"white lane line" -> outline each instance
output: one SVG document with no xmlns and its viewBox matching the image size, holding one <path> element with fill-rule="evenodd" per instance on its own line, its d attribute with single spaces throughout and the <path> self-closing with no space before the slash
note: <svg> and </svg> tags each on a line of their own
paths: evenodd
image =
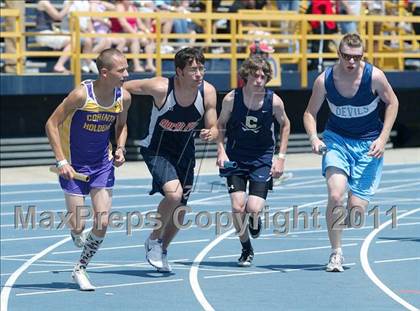
<svg viewBox="0 0 420 311">
<path fill-rule="evenodd" d="M 412 167 L 408 168 L 400 169 L 389 170 L 385 170 L 384 169 L 383 174 L 390 174 L 407 173 L 420 173 L 420 169 L 419 169 L 416 167 Z M 418 164 L 416 163 L 411 163 L 414 164 Z"/>
<path fill-rule="evenodd" d="M 142 248 L 145 246 L 142 244 L 137 244 L 135 245 L 131 245 L 115 247 L 102 247 L 101 246 L 100 251 L 109 250 L 113 250 L 131 248 Z M 11 258 L 12 259 L 22 257 L 27 257 L 36 255 L 36 253 L 29 253 L 27 254 L 23 254 L 7 255 L 1 256 L 2 261 L 4 259 L 6 260 Z M 193 240 L 177 241 L 171 242 L 171 245 L 184 244 L 194 243 L 207 242 L 210 240 L 208 239 L 203 239 L 199 240 Z M 79 250 L 70 251 L 66 251 L 52 252 L 53 255 L 62 254 L 76 253 L 80 253 L 82 249 L 77 249 Z"/>
<path fill-rule="evenodd" d="M 55 188 L 53 189 L 47 189 L 29 190 L 11 191 L 7 191 L 1 192 L 1 195 L 9 195 L 24 194 L 29 193 L 27 194 L 34 193 L 47 193 L 54 192 L 63 193 L 63 190 L 60 188 Z M 122 185 L 118 186 L 114 186 L 113 188 L 114 190 L 129 189 L 150 189 L 150 185 L 143 186 L 139 185 L 131 185 L 133 186 L 125 185 Z"/>
<path fill-rule="evenodd" d="M 139 262 L 127 264 L 105 263 L 99 265 L 95 265 L 95 263 L 90 263 L 88 267 L 87 268 L 88 271 L 99 270 L 103 270 L 113 268 L 130 268 L 149 267 L 150 269 L 150 264 L 146 261 L 142 262 Z M 54 273 L 65 272 L 69 272 L 73 271 L 74 265 L 73 263 L 72 268 L 65 269 L 65 268 L 60 269 L 46 270 L 41 270 L 29 271 L 28 274 L 38 274 L 49 273 L 56 272 Z M 176 263 L 189 261 L 191 259 L 177 259 L 175 260 L 170 260 L 168 261 L 172 264 L 176 264 Z"/>
<path fill-rule="evenodd" d="M 408 183 L 400 185 L 385 187 L 387 188 L 382 188 L 378 189 L 377 193 L 380 193 L 386 191 L 397 189 L 403 188 L 405 189 L 411 187 L 409 186 L 413 186 L 420 185 L 420 182 L 415 182 L 411 183 Z"/>
<path fill-rule="evenodd" d="M 10 201 L 3 201 L 0 203 L 1 205 L 14 204 L 29 204 L 47 202 L 64 202 L 64 197 L 60 198 L 54 199 L 44 199 L 30 200 Z M 113 195 L 113 201 L 114 199 L 123 198 L 132 198 L 143 197 L 147 197 L 150 195 L 148 194 L 133 194 L 129 195 Z"/>
<path fill-rule="evenodd" d="M 379 228 L 373 230 L 366 238 L 362 245 L 360 252 L 360 259 L 363 269 L 367 275 L 372 281 L 378 287 L 386 294 L 391 298 L 403 306 L 410 311 L 414 311 L 418 310 L 416 307 L 410 304 L 396 294 L 390 289 L 375 275 L 370 266 L 368 258 L 368 253 L 369 247 L 372 241 L 379 232 L 391 224 L 393 220 L 388 220 L 388 221 L 379 226 Z M 404 217 L 415 213 L 420 211 L 420 208 L 413 210 L 396 217 L 399 219 Z"/>
<path fill-rule="evenodd" d="M 23 240 L 34 240 L 51 238 L 55 238 L 64 237 L 68 235 L 51 235 L 49 236 L 34 237 L 12 238 L 4 239 L 0 239 L 0 242 L 18 241 Z M 229 196 L 229 194 L 225 194 L 221 195 L 212 197 L 208 197 L 200 199 L 191 200 L 190 204 L 197 204 L 210 200 Z M 132 232 L 139 231 L 149 231 L 152 229 L 148 228 L 141 228 L 139 229 L 132 229 Z M 114 233 L 118 233 L 127 232 L 127 230 L 114 230 L 116 231 L 111 231 L 107 232 L 107 234 Z M 143 215 L 147 213 L 155 211 L 155 209 L 151 210 L 147 210 L 140 213 Z M 150 204 L 152 205 L 157 207 L 157 204 Z M 195 228 L 195 225 L 190 226 Z"/>
<path fill-rule="evenodd" d="M 135 245 L 130 245 L 115 247 L 101 247 L 100 249 L 101 253 L 103 251 L 116 250 L 121 249 L 144 248 L 144 244 L 137 244 Z M 184 244 L 208 242 L 211 240 L 209 239 L 202 239 L 198 240 L 194 240 L 178 241 L 171 242 L 171 245 L 180 244 Z M 64 254 L 79 253 L 82 251 L 80 250 L 74 250 L 70 251 L 64 251 L 54 252 L 51 254 L 55 255 L 60 254 Z"/>
<path fill-rule="evenodd" d="M 55 188 L 51 189 L 47 189 L 29 190 L 9 191 L 5 191 L 1 192 L 2 197 L 3 196 L 8 195 L 18 195 L 36 193 L 55 193 L 62 194 L 63 190 L 60 188 Z M 117 190 L 128 189 L 149 189 L 152 187 L 149 185 L 144 185 L 146 186 L 138 185 L 122 185 L 118 186 L 114 186 L 113 189 L 119 191 Z M 208 186 L 211 184 L 207 182 L 203 182 L 205 183 L 198 183 L 194 184 L 196 188 L 197 187 L 204 186 Z M 207 189 L 202 189 L 199 190 L 207 190 Z M 208 190 L 210 191 L 210 187 Z M 225 190 L 225 188 L 222 189 Z M 224 183 L 223 186 L 225 185 Z"/>
<path fill-rule="evenodd" d="M 318 178 L 320 179 L 315 179 L 303 182 L 291 183 L 287 183 L 283 185 L 278 186 L 278 189 L 282 189 L 301 188 L 310 188 L 319 187 L 319 183 L 322 183 L 326 188 L 325 179 L 323 178 Z M 394 184 L 398 183 L 398 184 L 410 182 L 420 182 L 420 179 L 416 178 L 402 178 L 400 179 L 395 179 L 385 180 L 381 181 L 381 185 L 388 184 Z M 311 185 L 315 183 L 318 183 L 318 185 Z"/>
<path fill-rule="evenodd" d="M 113 268 L 136 268 L 145 267 L 150 268 L 150 264 L 147 262 L 139 262 L 139 263 L 119 265 L 117 264 L 110 264 L 94 267 L 87 267 L 88 271 L 96 270 L 103 270 Z M 188 261 L 191 259 L 177 259 L 175 260 L 170 260 L 171 265 L 174 270 L 189 270 L 190 268 L 185 265 L 177 264 L 183 261 Z M 243 273 L 244 269 L 233 269 L 231 270 L 227 269 L 205 268 L 200 268 L 200 270 L 208 271 L 217 272 Z M 27 274 L 40 274 L 56 272 L 69 272 L 73 271 L 73 267 L 70 269 L 63 269 L 45 270 L 41 270 L 31 271 Z M 91 265 L 93 264 L 88 264 Z"/>
<path fill-rule="evenodd" d="M 294 268 L 278 269 L 271 271 L 253 271 L 234 274 L 224 274 L 208 276 L 205 276 L 204 279 L 224 278 L 228 277 L 245 276 L 251 275 L 268 274 L 276 273 L 283 272 L 281 273 L 288 272 L 292 272 L 306 270 L 317 269 L 321 269 L 319 268 L 324 267 L 327 265 L 312 265 L 314 266 L 310 266 L 303 268 Z M 356 263 L 348 263 L 342 265 L 346 267 L 356 265 Z"/>
<path fill-rule="evenodd" d="M 147 285 L 165 283 L 170 283 L 183 281 L 183 279 L 173 279 L 171 280 L 162 280 L 150 281 L 131 283 L 124 283 L 111 285 L 101 286 L 96 286 L 96 289 L 101 289 L 114 288 L 132 286 Z M 16 294 L 16 296 L 25 296 L 36 295 L 53 294 L 66 292 L 79 291 L 78 289 L 61 289 L 63 290 L 42 291 L 23 293 Z"/>
<path fill-rule="evenodd" d="M 283 253 L 296 252 L 312 250 L 327 249 L 332 247 L 329 245 L 327 246 L 312 247 L 304 248 L 287 249 L 283 250 L 268 251 L 260 252 L 255 252 L 254 255 L 263 255 L 272 254 Z M 232 254 L 230 255 L 210 256 L 209 259 L 232 258 L 239 256 L 241 254 Z M 343 244 L 342 247 L 358 246 L 358 243 L 350 243 L 348 244 Z"/>
<path fill-rule="evenodd" d="M 54 249 L 71 240 L 71 237 L 68 237 L 48 247 L 31 258 L 22 265 L 15 271 L 13 273 L 7 280 L 1 292 L 1 299 L 0 297 L 1 305 L 1 311 L 7 311 L 8 307 L 8 303 L 11 290 L 14 284 L 20 275 L 33 263 L 47 254 Z"/>
<path fill-rule="evenodd" d="M 417 165 L 419 165 L 419 162 L 402 162 L 400 163 L 395 163 L 387 165 L 384 168 L 383 173 L 399 173 L 403 172 L 412 173 L 420 172 L 417 168 Z M 8 183 L 2 184 L 3 187 L 7 186 L 9 187 L 24 186 L 43 185 L 47 184 L 52 185 L 56 185 L 58 181 L 49 181 L 47 182 L 25 183 Z M 151 179 L 147 177 L 143 178 L 131 177 L 133 178 L 122 178 L 118 180 L 119 184 L 124 184 L 124 182 L 138 182 L 147 181 L 147 182 Z M 291 170 L 292 173 L 297 172 L 310 172 L 312 171 L 317 174 L 321 172 L 318 164 L 316 167 L 306 168 L 298 168 Z M 197 180 L 200 176 L 207 176 L 218 177 L 213 173 L 200 173 L 195 175 Z M 397 167 L 399 166 L 403 167 L 412 166 L 408 168 L 394 169 L 388 169 L 388 167 Z M 308 176 L 300 176 L 300 178 L 309 177 L 314 178 L 310 175 Z"/>
<path fill-rule="evenodd" d="M 309 185 L 315 183 L 323 183 L 324 181 L 324 179 L 322 178 L 317 178 L 312 180 L 306 181 L 290 183 L 287 183 L 283 185 L 278 186 L 278 189 L 292 188 L 298 186 Z"/>
<path fill-rule="evenodd" d="M 394 262 L 411 261 L 420 260 L 420 257 L 411 257 L 409 258 L 404 258 L 394 259 L 382 260 L 374 261 L 374 263 L 383 263 Z"/>
<path fill-rule="evenodd" d="M 198 272 L 199 266 L 201 262 L 210 250 L 226 237 L 235 232 L 235 229 L 231 229 L 218 237 L 210 243 L 198 254 L 194 260 L 190 269 L 189 275 L 189 279 L 192 290 L 198 301 L 201 305 L 205 311 L 214 311 L 214 309 L 209 303 L 205 297 L 200 287 L 198 280 Z"/>
<path fill-rule="evenodd" d="M 59 199 L 43 199 L 35 200 L 15 201 L 4 201 L 0 202 L 0 205 L 15 204 L 29 204 L 47 202 L 64 202 L 64 197 L 63 197 Z M 126 198 L 148 197 L 150 196 L 148 193 L 146 194 L 140 194 L 120 195 L 113 195 L 113 200 L 117 199 Z M 207 197 L 203 199 L 199 199 L 198 201 L 205 200 L 203 201 L 215 199 L 221 197 L 227 196 L 229 195 L 225 193 L 225 194 L 217 196 L 209 197 Z M 154 204 L 157 206 L 158 204 L 159 203 Z"/>
<path fill-rule="evenodd" d="M 194 260 L 190 269 L 189 278 L 190 285 L 194 294 L 196 298 L 203 308 L 204 310 L 209 311 L 214 311 L 214 309 L 211 305 L 207 300 L 202 290 L 198 281 L 198 273 L 199 267 L 201 262 L 210 251 L 225 238 L 235 232 L 235 229 L 232 229 L 219 236 L 211 242 L 198 254 Z M 301 208 L 326 202 L 328 200 L 319 200 L 321 201 L 316 201 L 305 204 L 298 207 Z M 292 211 L 292 208 L 287 209 Z"/>
<path fill-rule="evenodd" d="M 156 204 L 145 204 L 125 205 L 116 205 L 112 206 L 112 211 L 116 210 L 125 209 L 137 208 L 138 209 L 142 208 L 153 207 L 158 205 L 158 203 L 154 203 Z M 42 210 L 37 208 L 34 213 L 35 215 L 40 214 L 45 211 L 49 211 L 57 213 L 60 212 L 66 213 L 67 211 L 66 209 L 61 207 L 60 209 L 49 208 L 47 209 L 42 209 Z M 4 212 L 0 213 L 1 216 L 13 216 L 15 215 L 15 211 L 11 212 Z M 87 200 L 86 205 L 90 207 L 89 202 L 90 204 L 90 200 Z M 23 212 L 26 213 L 27 209 L 25 210 L 23 207 Z M 2 209 L 7 209 L 5 208 L 4 208 Z"/>
</svg>

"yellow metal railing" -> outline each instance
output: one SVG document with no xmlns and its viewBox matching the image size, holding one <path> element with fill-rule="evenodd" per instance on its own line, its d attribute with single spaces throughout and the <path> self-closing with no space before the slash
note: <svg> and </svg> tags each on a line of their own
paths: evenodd
<svg viewBox="0 0 420 311">
<path fill-rule="evenodd" d="M 249 41 L 256 39 L 267 39 L 286 40 L 298 42 L 299 50 L 291 52 L 286 50 L 273 53 L 272 57 L 284 62 L 289 61 L 297 63 L 300 69 L 302 87 L 308 87 L 308 60 L 320 57 L 327 59 L 337 58 L 336 53 L 314 53 L 308 52 L 308 40 L 340 40 L 342 34 L 334 34 L 322 35 L 309 33 L 310 29 L 309 21 L 354 21 L 358 23 L 360 32 L 366 43 L 366 57 L 370 63 L 377 59 L 398 58 L 399 69 L 402 70 L 405 58 L 420 59 L 420 54 L 417 41 L 420 37 L 419 35 L 407 34 L 403 33 L 374 35 L 374 22 L 389 23 L 420 23 L 420 16 L 371 16 L 363 15 L 357 16 L 335 15 L 283 14 L 279 11 L 271 11 L 265 14 L 262 10 L 261 15 L 242 12 L 237 14 L 221 13 L 175 13 L 105 12 L 101 13 L 87 12 L 73 12 L 70 21 L 70 34 L 72 42 L 71 57 L 71 70 L 74 75 L 75 86 L 81 82 L 80 64 L 82 59 L 89 59 L 96 58 L 97 54 L 81 52 L 81 38 L 115 37 L 134 38 L 149 38 L 156 42 L 156 49 L 152 56 L 156 63 L 156 75 L 162 75 L 162 59 L 173 59 L 174 54 L 161 54 L 162 39 L 188 39 L 201 40 L 191 45 L 202 46 L 206 51 L 205 55 L 207 59 L 225 59 L 230 60 L 231 80 L 231 88 L 236 87 L 237 79 L 237 61 L 248 57 L 248 49 Z M 148 34 L 135 34 L 123 33 L 101 34 L 81 33 L 78 18 L 89 17 L 115 18 L 124 17 L 153 18 L 156 22 L 156 32 Z M 242 23 L 250 21 L 260 23 L 269 23 L 272 30 L 272 23 L 289 22 L 295 23 L 298 31 L 290 34 L 278 33 L 272 33 L 268 35 L 254 35 L 243 33 Z M 190 19 L 204 25 L 204 32 L 199 34 L 163 34 L 160 27 L 162 19 Z M 18 59 L 18 75 L 23 73 L 23 59 L 28 56 L 36 57 L 41 56 L 64 55 L 64 52 L 37 52 L 23 51 L 19 47 L 16 55 L 2 54 L 1 59 L 14 58 Z M 36 33 L 19 32 L 19 14 L 17 10 L 1 10 L 1 16 L 11 16 L 16 17 L 16 25 L 15 32 L 2 32 L 0 37 L 11 37 L 16 38 L 18 47 L 25 42 L 25 37 Z M 398 42 L 398 48 L 388 52 L 374 51 L 374 42 L 384 42 L 385 40 Z M 213 31 L 213 23 L 219 20 L 229 21 L 231 31 L 227 34 L 218 34 Z M 221 46 L 230 51 L 217 54 L 212 54 L 207 48 Z M 136 58 L 145 59 L 148 55 L 127 53 L 126 58 L 131 59 Z M 413 47 L 409 50 L 404 48 L 405 41 L 413 42 Z"/>
<path fill-rule="evenodd" d="M 12 38 L 15 40 L 16 50 L 16 54 L 8 53 L 1 53 L 0 59 L 16 59 L 16 73 L 20 75 L 23 73 L 23 59 L 22 46 L 25 41 L 22 35 L 21 25 L 20 21 L 24 17 L 20 16 L 20 11 L 16 9 L 0 9 L 0 17 L 5 17 L 14 18 L 14 31 L 9 31 L 5 32 L 1 31 L 1 38 Z"/>
</svg>

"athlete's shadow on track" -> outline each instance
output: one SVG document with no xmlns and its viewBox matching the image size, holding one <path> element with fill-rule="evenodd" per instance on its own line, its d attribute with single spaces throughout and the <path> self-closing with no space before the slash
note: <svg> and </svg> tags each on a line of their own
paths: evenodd
<svg viewBox="0 0 420 311">
<path fill-rule="evenodd" d="M 400 241 L 415 242 L 420 242 L 420 238 L 416 237 L 404 237 L 400 238 L 394 237 L 380 237 L 377 239 L 384 240 L 391 240 Z"/>
<path fill-rule="evenodd" d="M 280 271 L 286 273 L 291 271 L 289 270 L 301 270 L 316 271 L 325 270 L 325 264 L 305 264 L 297 265 L 285 264 L 283 265 L 254 265 L 250 268 L 266 269 L 267 270 Z M 247 268 L 243 268 L 238 266 L 236 261 L 202 261 L 200 263 L 200 267 L 225 267 L 241 269 L 245 272 Z M 178 264 L 186 265 L 187 266 L 191 266 L 192 262 L 179 262 Z M 349 269 L 348 267 L 344 267 L 344 269 Z"/>
<path fill-rule="evenodd" d="M 161 273 L 154 269 L 149 269 L 145 270 L 143 267 L 139 267 L 139 268 L 127 270 L 118 270 L 96 271 L 89 271 L 89 274 L 116 274 L 121 275 L 138 277 L 151 278 L 156 278 L 169 277 L 175 274 L 173 273 Z"/>
<path fill-rule="evenodd" d="M 203 261 L 201 262 L 200 263 L 200 267 L 232 267 L 239 268 L 236 261 L 231 261 L 233 262 L 228 261 L 224 262 L 218 261 Z M 184 261 L 186 262 L 180 262 L 177 264 L 181 264 L 187 266 L 191 266 L 193 262 L 189 261 Z"/>
<path fill-rule="evenodd" d="M 31 290 L 29 289 L 38 290 L 48 290 L 53 289 L 57 290 L 62 289 L 79 289 L 79 288 L 75 283 L 69 282 L 50 282 L 52 283 L 36 284 L 17 284 L 13 285 L 14 290 L 15 289 L 20 289 Z"/>
<path fill-rule="evenodd" d="M 256 268 L 271 270 L 277 271 L 285 273 L 290 272 L 296 270 L 317 271 L 325 270 L 325 263 L 324 265 L 316 264 L 301 264 L 297 265 L 289 264 L 285 264 L 283 265 L 270 265 L 256 266 Z M 344 269 L 349 269 L 348 267 L 344 267 Z"/>
</svg>

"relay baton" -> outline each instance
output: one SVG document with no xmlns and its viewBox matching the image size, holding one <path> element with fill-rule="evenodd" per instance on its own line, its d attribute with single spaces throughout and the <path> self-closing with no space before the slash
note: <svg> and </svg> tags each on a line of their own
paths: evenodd
<svg viewBox="0 0 420 311">
<path fill-rule="evenodd" d="M 319 148 L 319 154 L 324 155 L 327 151 L 327 147 L 325 146 L 323 146 Z"/>
<path fill-rule="evenodd" d="M 89 182 L 90 178 L 89 176 L 75 172 L 74 175 L 74 179 L 77 180 L 85 182 Z M 57 173 L 58 175 L 59 171 L 58 168 L 55 166 L 50 166 L 49 170 L 51 171 L 49 172 Z"/>
<path fill-rule="evenodd" d="M 229 168 L 237 168 L 238 166 L 237 162 L 233 161 L 224 161 L 223 166 L 224 164 L 224 168 L 228 169 Z"/>
</svg>

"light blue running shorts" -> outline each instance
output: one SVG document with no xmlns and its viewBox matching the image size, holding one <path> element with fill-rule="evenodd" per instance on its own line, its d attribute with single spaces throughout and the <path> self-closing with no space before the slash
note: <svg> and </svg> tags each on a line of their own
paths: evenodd
<svg viewBox="0 0 420 311">
<path fill-rule="evenodd" d="M 344 137 L 326 129 L 323 134 L 323 140 L 327 147 L 327 151 L 322 160 L 322 174 L 326 177 L 326 171 L 328 167 L 335 167 L 344 171 L 348 177 L 348 185 L 352 193 L 358 197 L 369 202 L 376 191 L 379 185 L 382 173 L 383 161 L 383 157 L 379 158 L 375 158 L 368 155 L 369 148 L 374 140 L 363 140 Z"/>
</svg>

